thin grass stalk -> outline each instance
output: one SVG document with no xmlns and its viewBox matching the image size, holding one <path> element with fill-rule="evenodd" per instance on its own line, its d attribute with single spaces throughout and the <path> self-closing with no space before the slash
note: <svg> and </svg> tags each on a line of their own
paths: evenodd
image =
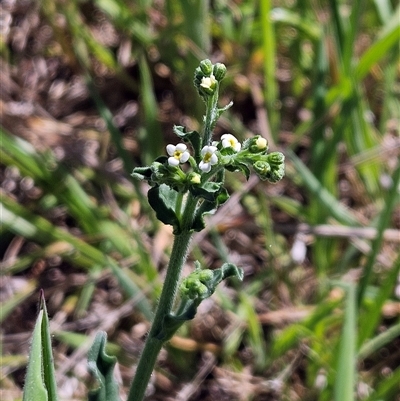
<svg viewBox="0 0 400 401">
<path fill-rule="evenodd" d="M 315 197 L 319 199 L 320 205 L 327 209 L 332 217 L 333 217 L 343 224 L 353 226 L 360 226 L 360 222 L 353 216 L 351 212 L 338 202 L 334 196 L 324 187 L 321 184 L 311 171 L 305 165 L 291 150 L 287 149 L 285 153 L 294 165 L 296 173 L 301 177 L 303 186 Z"/>
<path fill-rule="evenodd" d="M 187 40 L 187 53 L 185 59 L 185 71 L 194 72 L 200 60 L 206 58 L 210 53 L 211 46 L 210 31 L 210 0 L 179 0 L 180 10 L 182 17 L 182 26 L 181 31 Z M 204 105 L 193 86 L 193 76 L 191 72 L 190 74 L 185 75 L 180 90 L 181 91 L 182 103 L 189 106 L 187 112 L 201 123 L 204 112 Z M 173 0 L 167 0 L 167 3 L 178 3 Z M 172 5 L 168 7 L 172 9 Z"/>
<path fill-rule="evenodd" d="M 352 76 L 354 51 L 354 47 L 357 35 L 359 24 L 360 17 L 363 15 L 362 10 L 365 0 L 355 0 L 350 3 L 352 9 L 350 17 L 348 23 L 348 28 L 346 32 L 344 43 L 344 47 L 342 53 L 342 61 L 344 69 L 344 73 L 348 76 Z"/>
<path fill-rule="evenodd" d="M 398 323 L 390 327 L 386 330 L 364 344 L 360 349 L 357 355 L 359 361 L 361 362 L 386 345 L 400 336 L 400 321 Z M 399 261 L 396 263 L 400 263 L 400 259 Z"/>
<path fill-rule="evenodd" d="M 271 0 L 260 0 L 260 23 L 262 31 L 262 46 L 264 57 L 263 67 L 265 80 L 264 85 L 264 97 L 269 119 L 270 131 L 276 141 L 277 139 L 277 135 L 279 131 L 280 119 L 279 113 L 275 106 L 278 99 L 278 91 L 279 91 L 276 79 L 276 49 L 275 28 L 271 16 L 271 12 L 273 5 Z"/>
<path fill-rule="evenodd" d="M 365 293 L 371 279 L 373 269 L 375 262 L 383 241 L 384 230 L 388 227 L 395 204 L 398 202 L 398 190 L 400 182 L 400 162 L 398 165 L 393 175 L 391 188 L 386 198 L 377 226 L 377 235 L 374 241 L 372 242 L 371 251 L 369 255 L 365 266 L 363 270 L 363 275 L 360 281 L 357 299 L 359 306 L 362 305 L 365 297 Z"/>
<path fill-rule="evenodd" d="M 143 113 L 144 131 L 141 136 L 141 142 L 144 153 L 142 156 L 144 163 L 150 165 L 155 158 L 161 155 L 164 141 L 161 126 L 158 120 L 158 105 L 154 93 L 154 87 L 149 67 L 144 54 L 142 53 L 139 58 L 141 96 Z M 133 169 L 132 167 L 129 172 L 129 175 Z"/>
<path fill-rule="evenodd" d="M 355 355 L 357 331 L 356 326 L 357 317 L 356 300 L 356 290 L 354 285 L 351 284 L 347 286 L 347 297 L 344 318 L 344 324 L 341 336 L 340 335 L 339 357 L 336 372 L 334 391 L 334 401 L 355 401 L 354 395 L 356 376 L 355 377 L 356 369 L 356 360 Z"/>
</svg>

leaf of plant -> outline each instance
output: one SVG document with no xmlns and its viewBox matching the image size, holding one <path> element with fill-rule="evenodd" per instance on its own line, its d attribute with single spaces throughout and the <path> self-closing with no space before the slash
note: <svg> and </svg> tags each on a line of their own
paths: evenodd
<svg viewBox="0 0 400 401">
<path fill-rule="evenodd" d="M 216 200 L 222 184 L 221 183 L 211 182 L 207 182 L 202 185 L 193 185 L 190 189 L 191 193 L 195 196 L 198 196 L 203 198 L 206 200 L 211 202 Z"/>
<path fill-rule="evenodd" d="M 88 354 L 88 368 L 99 384 L 98 388 L 89 392 L 88 397 L 88 401 L 120 401 L 118 385 L 114 377 L 114 368 L 117 358 L 106 354 L 105 350 L 107 339 L 107 334 L 104 332 L 98 332 Z"/>
<path fill-rule="evenodd" d="M 235 172 L 239 171 L 243 173 L 245 176 L 247 181 L 249 178 L 251 173 L 250 170 L 246 164 L 242 163 L 236 163 L 233 165 L 227 165 L 225 166 L 228 171 Z"/>
<path fill-rule="evenodd" d="M 191 131 L 187 132 L 185 127 L 181 126 L 174 126 L 173 130 L 175 134 L 186 142 L 190 142 L 193 148 L 195 157 L 196 157 L 196 161 L 199 162 L 200 155 L 201 139 L 200 134 L 196 131 Z"/>
<path fill-rule="evenodd" d="M 151 167 L 147 166 L 143 167 L 135 167 L 130 175 L 136 179 L 141 180 L 150 180 L 152 174 L 152 170 Z"/>
<path fill-rule="evenodd" d="M 40 297 L 40 311 L 37 318 L 32 338 L 31 350 L 30 350 L 23 396 L 23 401 L 57 401 L 56 385 L 54 369 L 48 316 L 44 300 L 43 291 Z"/>
<path fill-rule="evenodd" d="M 196 212 L 192 225 L 192 229 L 197 232 L 201 231 L 205 228 L 205 224 L 204 217 L 207 214 L 214 214 L 217 208 L 217 203 L 215 200 L 214 202 L 208 201 L 204 201 L 199 207 Z"/>
<path fill-rule="evenodd" d="M 178 193 L 163 183 L 162 185 L 151 188 L 148 192 L 148 200 L 150 205 L 156 213 L 157 218 L 165 224 L 172 225 L 174 228 L 174 233 L 179 233 L 180 227 L 180 223 L 175 211 L 175 207 L 177 199 Z"/>
<path fill-rule="evenodd" d="M 211 201 L 206 200 L 201 204 L 197 210 L 193 220 L 192 227 L 193 231 L 200 231 L 204 229 L 205 225 L 204 216 L 207 214 L 214 214 L 218 207 L 224 203 L 229 199 L 229 195 L 227 191 L 224 187 L 221 187 L 215 200 Z"/>
</svg>

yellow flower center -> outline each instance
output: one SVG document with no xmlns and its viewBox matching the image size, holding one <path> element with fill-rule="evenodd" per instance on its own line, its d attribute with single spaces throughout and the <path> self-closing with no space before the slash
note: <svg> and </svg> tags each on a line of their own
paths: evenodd
<svg viewBox="0 0 400 401">
<path fill-rule="evenodd" d="M 209 152 L 208 152 L 204 155 L 203 160 L 206 163 L 210 162 L 211 158 L 213 154 Z"/>
<path fill-rule="evenodd" d="M 183 152 L 178 150 L 175 150 L 173 157 L 177 159 L 178 160 L 180 160 L 181 156 L 182 156 Z"/>
</svg>

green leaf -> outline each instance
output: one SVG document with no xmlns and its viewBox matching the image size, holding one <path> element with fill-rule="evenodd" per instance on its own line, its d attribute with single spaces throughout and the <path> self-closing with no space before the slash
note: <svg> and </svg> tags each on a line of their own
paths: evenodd
<svg viewBox="0 0 400 401">
<path fill-rule="evenodd" d="M 211 182 L 207 182 L 201 185 L 194 185 L 190 187 L 190 191 L 193 195 L 197 197 L 201 197 L 208 201 L 212 202 L 216 200 L 218 197 L 219 193 L 221 190 L 222 183 Z"/>
<path fill-rule="evenodd" d="M 158 219 L 165 224 L 172 225 L 174 228 L 174 233 L 179 233 L 180 229 L 180 223 L 175 211 L 175 207 L 177 203 L 178 192 L 172 189 L 168 186 L 164 184 L 160 184 L 162 185 L 151 188 L 148 192 L 148 197 L 149 203 L 156 213 L 157 219 Z"/>
<path fill-rule="evenodd" d="M 23 401 L 57 401 L 56 385 L 50 334 L 48 317 L 44 299 L 43 292 L 41 292 L 40 299 L 40 311 L 38 316 L 36 322 L 32 338 L 32 342 L 26 376 L 23 397 Z"/>
<path fill-rule="evenodd" d="M 196 211 L 193 221 L 192 226 L 193 231 L 200 231 L 204 229 L 205 225 L 204 216 L 208 214 L 214 214 L 218 207 L 224 203 L 229 199 L 229 195 L 225 187 L 221 186 L 219 190 L 214 195 L 214 200 L 204 200 L 200 205 Z"/>
<path fill-rule="evenodd" d="M 134 168 L 131 174 L 131 176 L 135 178 L 136 179 L 149 181 L 151 177 L 152 173 L 152 170 L 150 166 L 147 166 L 143 167 L 138 167 Z"/>
<path fill-rule="evenodd" d="M 197 232 L 201 231 L 205 228 L 205 224 L 204 217 L 207 214 L 211 214 L 215 213 L 216 209 L 216 202 L 204 201 L 197 210 L 192 224 L 192 229 Z"/>
<path fill-rule="evenodd" d="M 216 118 L 219 118 L 222 114 L 224 112 L 233 106 L 233 101 L 230 102 L 225 106 L 221 108 L 219 108 L 217 109 L 217 113 L 218 117 Z"/>
<path fill-rule="evenodd" d="M 239 162 L 235 162 L 235 164 L 227 165 L 225 167 L 228 171 L 235 172 L 239 171 L 243 173 L 245 176 L 247 181 L 249 179 L 251 172 L 249 168 L 246 164 Z"/>
<path fill-rule="evenodd" d="M 193 148 L 195 156 L 196 161 L 199 162 L 200 160 L 201 137 L 199 133 L 196 131 L 191 131 L 187 132 L 185 127 L 181 126 L 174 126 L 173 130 L 175 134 L 186 142 L 190 142 Z"/>
<path fill-rule="evenodd" d="M 107 334 L 104 332 L 98 332 L 88 354 L 88 368 L 98 382 L 99 386 L 97 389 L 90 391 L 88 397 L 89 401 L 120 401 L 119 394 L 118 384 L 115 379 L 113 371 L 117 360 L 116 357 L 110 356 L 106 354 L 105 350 L 107 339 Z"/>
</svg>

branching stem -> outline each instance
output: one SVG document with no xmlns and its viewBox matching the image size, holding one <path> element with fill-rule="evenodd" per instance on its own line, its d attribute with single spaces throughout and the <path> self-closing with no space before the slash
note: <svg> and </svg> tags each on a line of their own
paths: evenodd
<svg viewBox="0 0 400 401">
<path fill-rule="evenodd" d="M 159 353 L 165 341 L 157 338 L 162 329 L 164 318 L 171 313 L 183 266 L 186 260 L 188 249 L 192 235 L 191 227 L 197 203 L 197 199 L 189 193 L 185 206 L 182 218 L 182 232 L 175 236 L 169 264 L 167 270 L 166 278 L 164 283 L 162 292 L 152 325 L 139 361 L 134 379 L 131 386 L 127 401 L 142 401 L 149 381 Z"/>
</svg>

